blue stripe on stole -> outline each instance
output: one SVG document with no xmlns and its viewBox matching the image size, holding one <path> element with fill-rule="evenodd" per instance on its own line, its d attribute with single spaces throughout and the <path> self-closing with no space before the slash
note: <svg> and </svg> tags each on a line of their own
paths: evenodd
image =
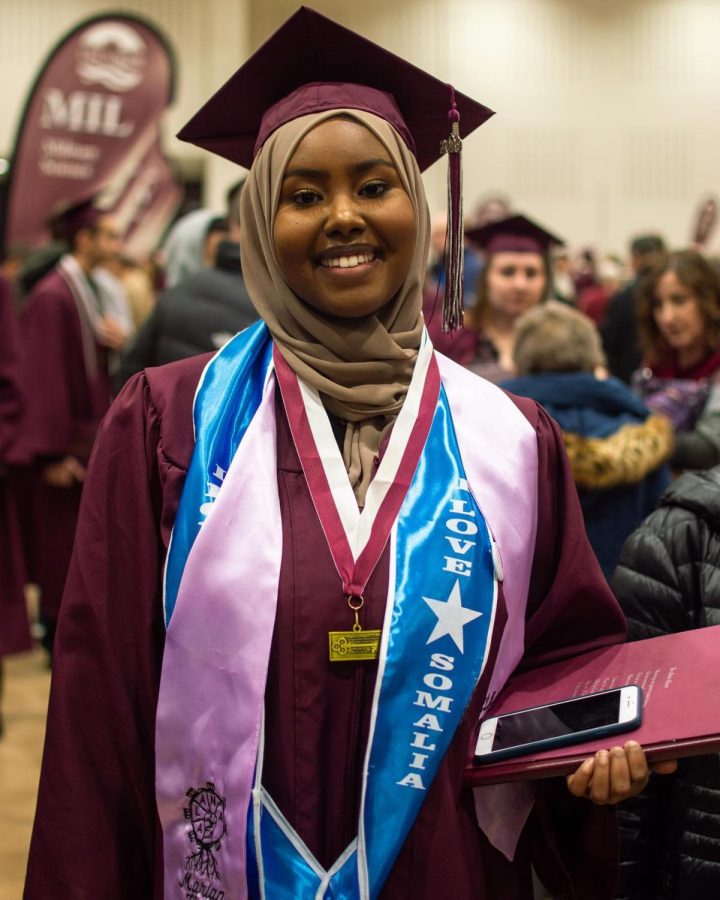
<svg viewBox="0 0 720 900">
<path fill-rule="evenodd" d="M 442 388 L 427 442 L 395 526 L 390 585 L 395 600 L 386 615 L 379 668 L 380 688 L 376 693 L 359 842 L 366 854 L 352 854 L 332 879 L 324 896 L 330 900 L 359 900 L 366 884 L 369 898 L 377 898 L 417 816 L 464 713 L 487 659 L 497 596 L 490 537 L 484 519 L 468 488 L 445 392 Z M 322 881 L 265 808 L 259 821 L 265 894 L 268 898 L 313 898 Z M 255 854 L 252 810 L 248 822 L 248 854 Z M 257 859 L 252 861 L 251 896 L 256 896 Z"/>
<path fill-rule="evenodd" d="M 166 629 L 170 622 L 186 561 L 204 519 L 221 486 L 236 450 L 261 402 L 266 375 L 272 359 L 272 341 L 266 325 L 261 320 L 237 335 L 212 358 L 205 369 L 196 394 L 193 413 L 195 426 L 196 442 L 174 523 L 165 571 L 164 607 Z"/>
</svg>

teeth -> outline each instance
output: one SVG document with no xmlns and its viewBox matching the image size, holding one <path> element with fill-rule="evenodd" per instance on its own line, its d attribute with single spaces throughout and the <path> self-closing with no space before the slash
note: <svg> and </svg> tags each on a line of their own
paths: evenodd
<svg viewBox="0 0 720 900">
<path fill-rule="evenodd" d="M 360 255 L 346 256 L 329 259 L 322 259 L 321 266 L 328 268 L 353 268 L 365 263 L 371 262 L 374 258 L 374 253 L 369 253 Z"/>
</svg>

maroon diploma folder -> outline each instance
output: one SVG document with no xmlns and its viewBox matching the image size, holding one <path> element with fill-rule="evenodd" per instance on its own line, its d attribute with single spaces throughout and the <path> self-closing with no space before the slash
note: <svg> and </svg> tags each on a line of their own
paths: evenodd
<svg viewBox="0 0 720 900">
<path fill-rule="evenodd" d="M 638 729 L 627 733 L 483 765 L 470 765 L 466 771 L 466 782 L 472 786 L 569 774 L 586 758 L 597 750 L 619 745 L 631 739 L 641 743 L 650 762 L 720 751 L 720 625 L 605 648 L 514 676 L 491 709 L 484 714 L 484 718 L 636 683 L 643 689 L 643 721 Z"/>
</svg>

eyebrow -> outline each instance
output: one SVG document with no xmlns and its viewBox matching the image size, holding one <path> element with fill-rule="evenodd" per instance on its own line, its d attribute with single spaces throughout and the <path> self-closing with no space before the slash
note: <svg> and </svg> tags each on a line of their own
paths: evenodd
<svg viewBox="0 0 720 900">
<path fill-rule="evenodd" d="M 382 158 L 375 158 L 356 163 L 349 167 L 349 172 L 354 175 L 361 174 L 371 170 L 376 167 L 383 166 L 388 168 L 395 169 L 395 165 L 389 160 Z M 320 180 L 329 178 L 329 174 L 326 170 L 322 170 L 302 167 L 296 167 L 285 172 L 284 179 L 292 177 L 299 177 Z"/>
</svg>

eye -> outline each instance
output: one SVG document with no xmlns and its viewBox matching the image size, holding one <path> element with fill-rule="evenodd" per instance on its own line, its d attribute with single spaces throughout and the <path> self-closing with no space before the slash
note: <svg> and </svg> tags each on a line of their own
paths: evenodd
<svg viewBox="0 0 720 900">
<path fill-rule="evenodd" d="M 507 266 L 500 269 L 500 274 L 504 277 L 509 278 L 514 276 L 516 272 L 516 266 Z"/>
<path fill-rule="evenodd" d="M 377 179 L 364 184 L 360 190 L 360 195 L 370 198 L 378 198 L 385 194 L 390 188 L 389 184 L 382 180 Z"/>
<path fill-rule="evenodd" d="M 297 206 L 310 206 L 321 198 L 318 192 L 307 188 L 303 188 L 293 192 L 290 196 L 290 201 Z"/>
<path fill-rule="evenodd" d="M 527 268 L 525 273 L 527 279 L 531 280 L 540 276 L 540 270 L 535 268 Z"/>
</svg>

